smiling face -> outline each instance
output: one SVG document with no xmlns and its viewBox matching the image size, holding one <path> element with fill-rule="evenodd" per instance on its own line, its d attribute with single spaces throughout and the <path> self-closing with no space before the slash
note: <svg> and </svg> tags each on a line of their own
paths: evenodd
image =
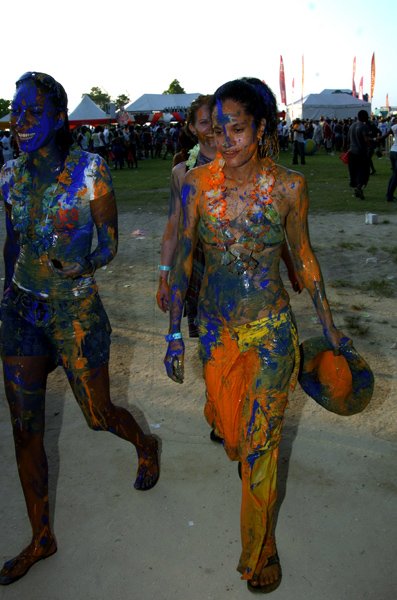
<svg viewBox="0 0 397 600">
<path fill-rule="evenodd" d="M 228 99 L 222 102 L 218 102 L 214 109 L 212 114 L 214 134 L 217 152 L 220 152 L 225 161 L 226 165 L 230 167 L 239 167 L 245 164 L 257 153 L 258 147 L 258 141 L 262 137 L 264 129 L 264 121 L 258 129 L 255 124 L 253 116 L 248 114 L 242 104 L 230 99 Z"/>
<path fill-rule="evenodd" d="M 211 120 L 210 110 L 208 105 L 202 105 L 197 111 L 195 117 L 194 124 L 190 124 L 189 127 L 192 132 L 197 138 L 200 146 L 214 147 L 215 146 Z"/>
<path fill-rule="evenodd" d="M 31 79 L 25 79 L 18 87 L 12 102 L 11 109 L 11 127 L 17 139 L 21 151 L 29 153 L 34 152 L 49 145 L 55 139 L 56 131 L 62 127 L 63 123 L 63 118 L 61 113 L 56 109 L 50 94 L 46 92 L 44 88 L 37 86 L 35 82 Z"/>
</svg>

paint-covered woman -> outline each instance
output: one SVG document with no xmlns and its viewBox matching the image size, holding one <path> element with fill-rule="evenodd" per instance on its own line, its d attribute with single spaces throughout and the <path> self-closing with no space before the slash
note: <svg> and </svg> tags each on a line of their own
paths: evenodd
<svg viewBox="0 0 397 600">
<path fill-rule="evenodd" d="M 270 592 L 281 582 L 281 569 L 275 541 L 274 524 L 278 449 L 288 392 L 296 380 L 299 358 L 297 334 L 287 292 L 280 277 L 279 267 L 283 244 L 288 241 L 299 279 L 311 296 L 326 337 L 337 351 L 342 335 L 335 327 L 326 297 L 320 268 L 310 244 L 307 224 L 308 194 L 305 179 L 301 174 L 278 165 L 269 157 L 277 155 L 277 109 L 274 94 L 261 80 L 247 78 L 226 83 L 215 92 L 212 113 L 213 128 L 218 154 L 214 162 L 187 173 L 182 192 L 182 214 L 178 247 L 171 285 L 169 346 L 164 362 L 170 379 L 182 383 L 184 346 L 180 330 L 183 302 L 192 267 L 192 256 L 198 239 L 203 246 L 206 266 L 199 301 L 199 331 L 207 398 L 204 416 L 223 438 L 228 457 L 241 463 L 242 485 L 241 527 L 242 551 L 238 568 L 251 591 Z"/>
<path fill-rule="evenodd" d="M 113 404 L 110 399 L 108 366 L 111 328 L 99 296 L 94 276 L 95 270 L 109 263 L 116 255 L 118 239 L 116 204 L 109 170 L 101 157 L 72 146 L 67 117 L 67 96 L 62 86 L 51 77 L 43 73 L 27 72 L 17 82 L 11 109 L 11 126 L 21 151 L 21 157 L 5 164 L 0 174 L 0 191 L 5 204 L 7 236 L 4 249 L 5 267 L 5 289 L 2 303 L 1 350 L 6 394 L 10 410 L 18 469 L 33 534 L 31 542 L 18 556 L 5 563 L 0 573 L 0 584 L 7 585 L 22 577 L 32 565 L 56 552 L 57 546 L 50 524 L 47 459 L 43 443 L 44 429 L 45 391 L 48 374 L 59 364 L 64 368 L 75 396 L 90 428 L 109 431 L 134 444 L 138 455 L 138 471 L 134 486 L 141 491 L 154 487 L 159 475 L 157 438 L 145 434 L 128 411 Z M 94 230 L 97 235 L 97 247 L 92 248 Z"/>
</svg>

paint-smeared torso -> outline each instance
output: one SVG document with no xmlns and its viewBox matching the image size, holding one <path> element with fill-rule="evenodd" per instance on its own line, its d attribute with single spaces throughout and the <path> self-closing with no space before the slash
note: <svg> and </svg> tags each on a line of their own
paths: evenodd
<svg viewBox="0 0 397 600">
<path fill-rule="evenodd" d="M 4 200 L 11 206 L 12 223 L 20 238 L 20 252 L 15 268 L 13 280 L 16 285 L 37 295 L 45 297 L 69 299 L 74 296 L 84 296 L 91 292 L 95 284 L 92 277 L 82 277 L 71 279 L 59 277 L 51 267 L 50 260 L 55 259 L 61 262 L 72 262 L 90 255 L 93 236 L 94 224 L 91 216 L 90 201 L 107 195 L 112 189 L 111 176 L 105 163 L 101 157 L 74 148 L 67 158 L 64 169 L 55 182 L 47 186 L 38 196 L 31 193 L 31 181 L 24 162 L 24 157 L 9 162 L 1 171 L 0 186 Z"/>
<path fill-rule="evenodd" d="M 215 317 L 227 322 L 232 326 L 249 322 L 277 313 L 288 305 L 289 299 L 279 274 L 279 261 L 285 238 L 282 220 L 274 205 L 272 194 L 275 183 L 274 164 L 268 160 L 257 183 L 246 195 L 241 195 L 237 188 L 224 179 L 214 182 L 215 177 L 202 195 L 200 203 L 200 218 L 198 226 L 198 234 L 204 248 L 206 268 L 200 299 L 199 312 L 200 320 L 209 320 Z"/>
</svg>

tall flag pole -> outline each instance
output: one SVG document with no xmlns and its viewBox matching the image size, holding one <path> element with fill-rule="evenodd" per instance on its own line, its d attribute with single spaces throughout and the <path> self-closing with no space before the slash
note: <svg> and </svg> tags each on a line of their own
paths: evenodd
<svg viewBox="0 0 397 600">
<path fill-rule="evenodd" d="M 386 97 L 386 107 L 388 113 L 390 109 L 389 102 L 389 96 L 387 92 Z"/>
<path fill-rule="evenodd" d="M 354 57 L 353 63 L 353 67 L 352 84 L 352 95 L 353 97 L 357 97 L 355 82 L 356 66 L 356 57 Z"/>
<path fill-rule="evenodd" d="M 292 81 L 292 119 L 294 119 L 294 109 L 295 95 L 294 97 L 295 91 L 295 78 L 293 78 Z"/>
<path fill-rule="evenodd" d="M 304 85 L 304 55 L 302 55 L 302 84 L 301 97 L 301 101 L 303 105 L 303 101 Z"/>
<path fill-rule="evenodd" d="M 361 100 L 363 100 L 363 77 L 361 77 L 359 87 L 359 91 L 358 98 Z"/>
<path fill-rule="evenodd" d="M 371 102 L 373 97 L 375 85 L 375 76 L 376 72 L 375 65 L 375 53 L 373 53 L 371 61 L 371 81 L 370 98 Z"/>
<path fill-rule="evenodd" d="M 286 95 L 285 76 L 283 59 L 281 55 L 280 56 L 280 60 L 279 79 L 281 100 L 281 102 L 285 105 L 287 104 Z"/>
</svg>

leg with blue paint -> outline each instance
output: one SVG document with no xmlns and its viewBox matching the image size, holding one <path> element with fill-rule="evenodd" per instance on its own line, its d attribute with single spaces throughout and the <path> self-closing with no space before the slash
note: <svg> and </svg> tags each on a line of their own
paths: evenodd
<svg viewBox="0 0 397 600">
<path fill-rule="evenodd" d="M 24 495 L 28 514 L 32 529 L 32 541 L 19 555 L 5 563 L 0 573 L 0 585 L 8 585 L 23 577 L 35 563 L 48 557 L 55 553 L 57 549 L 55 538 L 50 526 L 48 491 L 48 472 L 47 459 L 44 447 L 44 423 L 45 391 L 47 376 L 50 369 L 48 357 L 8 357 L 3 359 L 4 378 L 6 394 L 10 409 L 18 471 Z"/>
</svg>

